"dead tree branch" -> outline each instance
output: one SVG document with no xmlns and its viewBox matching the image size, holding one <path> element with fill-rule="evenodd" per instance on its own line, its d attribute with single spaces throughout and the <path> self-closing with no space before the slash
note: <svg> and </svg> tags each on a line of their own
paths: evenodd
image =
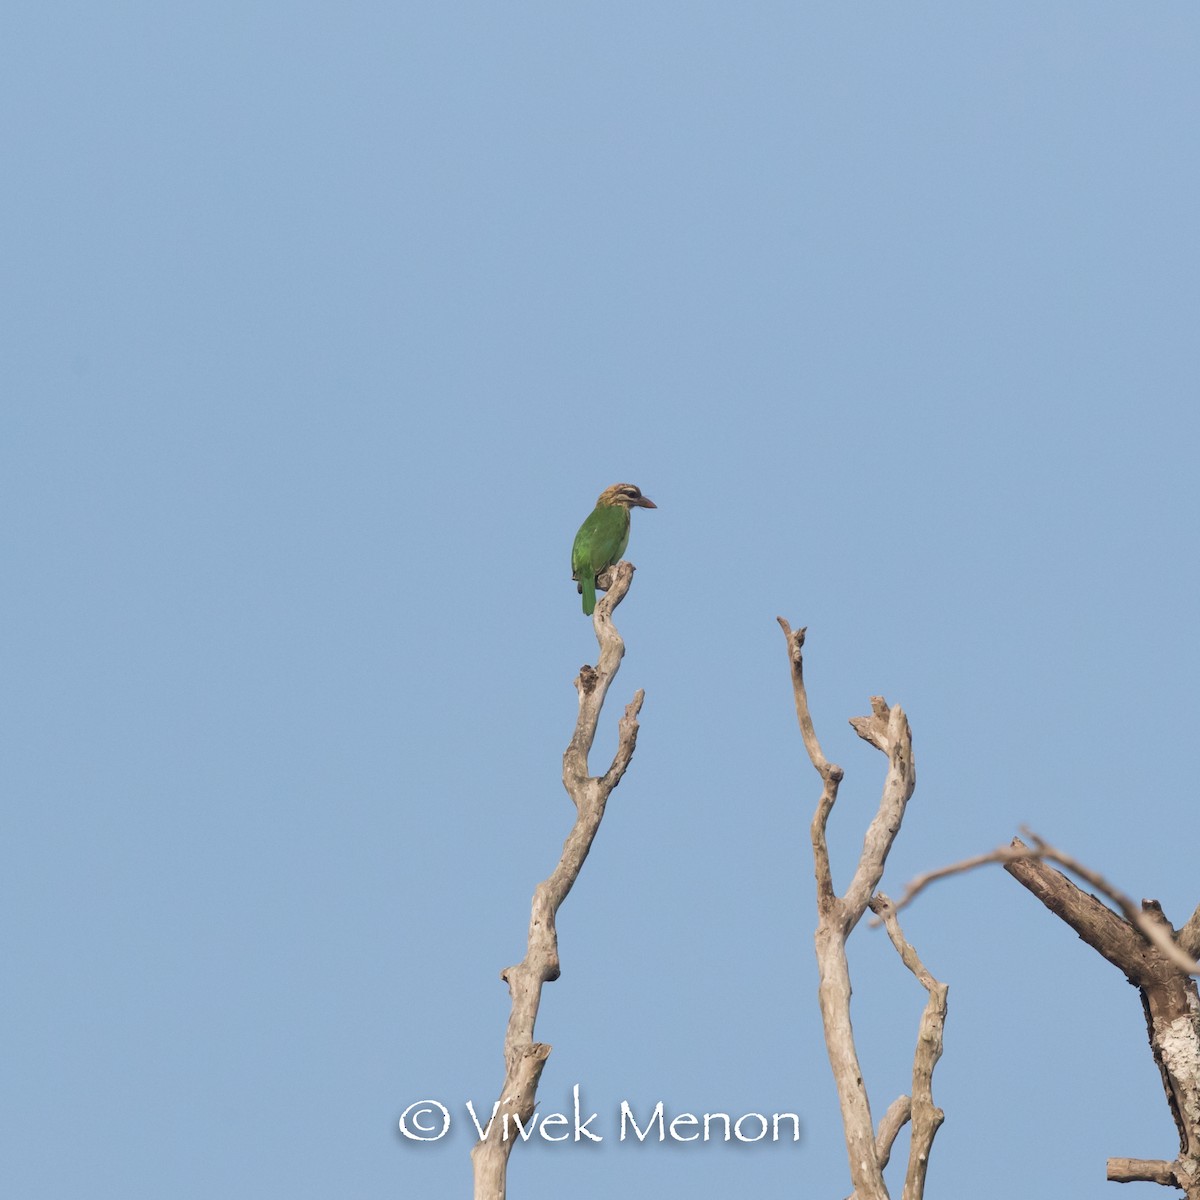
<svg viewBox="0 0 1200 1200">
<path fill-rule="evenodd" d="M 1176 941 L 1162 921 L 1156 919 L 1101 875 L 1053 846 L 1025 826 L 1021 830 L 1034 843 L 1028 846 L 1017 837 L 1008 845 L 923 874 L 911 881 L 896 906 L 897 911 L 904 908 L 928 885 L 938 880 L 992 863 L 1006 865 L 1025 861 L 1040 860 L 1056 863 L 1084 880 L 1117 906 L 1130 924 L 1181 970 L 1190 974 L 1200 973 L 1200 965 L 1182 943 L 1186 934 L 1187 944 L 1200 938 L 1200 908 L 1194 913 Z M 1112 915 L 1105 905 L 1102 909 Z"/>
<path fill-rule="evenodd" d="M 1196 959 L 1200 959 L 1200 906 L 1198 906 L 1180 930 L 1178 936 L 1178 944 L 1183 952 Z"/>
<path fill-rule="evenodd" d="M 810 828 L 817 892 L 818 922 L 815 939 L 819 976 L 819 998 L 827 1049 L 838 1093 L 855 1200 L 887 1200 L 888 1193 L 882 1173 L 900 1128 L 911 1119 L 913 1132 L 903 1200 L 922 1200 L 930 1144 L 945 1116 L 932 1104 L 931 1081 L 933 1069 L 941 1053 L 947 989 L 931 977 L 901 933 L 889 900 L 875 893 L 915 784 L 911 730 L 900 706 L 889 707 L 882 697 L 872 697 L 872 715 L 850 720 L 857 733 L 887 756 L 888 767 L 879 807 L 867 830 L 859 862 L 844 896 L 838 896 L 833 883 L 827 841 L 827 826 L 844 772 L 823 755 L 810 713 L 803 676 L 804 628 L 793 632 L 786 620 L 777 618 L 787 642 L 797 717 L 805 748 L 824 785 Z M 898 952 L 930 994 L 920 1028 L 914 1064 L 913 1097 L 902 1096 L 889 1107 L 876 1133 L 854 1041 L 850 1013 L 851 989 L 845 943 L 869 904 L 885 915 Z"/>
<path fill-rule="evenodd" d="M 1009 862 L 1004 868 L 1109 961 L 1113 963 L 1139 991 L 1146 1020 L 1149 1043 L 1180 1139 L 1180 1153 L 1173 1163 L 1113 1158 L 1108 1163 L 1108 1179 L 1119 1182 L 1150 1181 L 1182 1189 L 1190 1200 L 1200 1200 L 1200 994 L 1189 972 L 1198 968 L 1175 944 L 1175 933 L 1156 901 L 1145 900 L 1130 920 L 1115 913 L 1043 861 L 1031 858 Z M 1096 887 L 1126 911 L 1127 899 L 1090 870 L 1081 872 L 1078 862 L 1055 852 L 1055 859 Z"/>
<path fill-rule="evenodd" d="M 1098 873 L 1024 829 L 1033 844 L 1028 846 L 1018 838 L 1006 846 L 920 876 L 909 885 L 900 904 L 907 904 L 932 881 L 996 862 L 1077 933 L 1079 937 L 1119 969 L 1140 992 L 1150 1045 L 1180 1139 L 1180 1154 L 1174 1161 L 1109 1158 L 1106 1177 L 1115 1182 L 1145 1181 L 1182 1189 L 1190 1200 L 1200 1200 L 1200 995 L 1194 975 L 1200 968 L 1194 960 L 1200 940 L 1200 908 L 1176 934 L 1157 901 L 1144 899 L 1140 906 Z M 1118 913 L 1048 864 L 1052 862 L 1077 875 L 1117 907 Z"/>
<path fill-rule="evenodd" d="M 914 1057 L 911 1109 L 912 1132 L 910 1153 L 903 1197 L 923 1197 L 929 1155 L 934 1138 L 944 1119 L 944 1112 L 933 1103 L 932 1074 L 943 1050 L 943 1033 L 947 1010 L 947 985 L 939 982 L 925 968 L 912 945 L 904 938 L 891 900 L 881 891 L 871 901 L 871 910 L 884 921 L 889 937 L 905 964 L 929 994 L 919 1027 L 917 1047 Z"/>
<path fill-rule="evenodd" d="M 909 1095 L 901 1095 L 888 1107 L 880 1121 L 876 1141 L 876 1151 L 878 1155 L 881 1170 L 887 1166 L 895 1140 L 902 1128 L 912 1119 L 912 1101 Z"/>
<path fill-rule="evenodd" d="M 1107 1166 L 1107 1180 L 1115 1182 L 1151 1182 L 1170 1187 L 1183 1188 L 1184 1184 L 1178 1182 L 1175 1171 L 1175 1164 L 1159 1160 L 1145 1160 L 1122 1158 L 1109 1158 Z"/>
<path fill-rule="evenodd" d="M 604 700 L 624 654 L 624 644 L 612 621 L 612 614 L 629 590 L 635 568 L 624 560 L 611 569 L 608 592 L 596 605 L 593 621 L 600 650 L 598 666 L 583 665 L 575 682 L 579 703 L 577 725 L 563 758 L 563 783 L 576 808 L 576 818 L 554 871 L 534 890 L 525 959 L 501 972 L 501 978 L 508 984 L 512 1005 L 504 1042 L 506 1073 L 492 1125 L 472 1149 L 475 1200 L 505 1200 L 507 1163 L 516 1137 L 515 1117 L 527 1126 L 535 1108 L 537 1085 L 552 1046 L 532 1040 L 543 984 L 560 976 L 556 914 L 575 882 L 590 850 L 610 796 L 629 766 L 636 744 L 643 691 L 637 690 L 619 723 L 618 747 L 611 763 L 602 775 L 589 775 L 588 762 Z"/>
</svg>

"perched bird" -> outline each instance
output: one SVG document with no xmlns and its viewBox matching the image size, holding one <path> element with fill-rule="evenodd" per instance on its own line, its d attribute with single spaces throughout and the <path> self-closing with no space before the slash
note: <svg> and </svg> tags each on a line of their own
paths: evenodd
<svg viewBox="0 0 1200 1200">
<path fill-rule="evenodd" d="M 601 493 L 593 510 L 578 530 L 572 548 L 572 577 L 579 582 L 584 615 L 592 615 L 596 602 L 596 576 L 619 561 L 628 544 L 630 529 L 630 511 L 631 507 L 656 508 L 655 504 L 643 495 L 635 485 L 618 482 Z"/>
</svg>

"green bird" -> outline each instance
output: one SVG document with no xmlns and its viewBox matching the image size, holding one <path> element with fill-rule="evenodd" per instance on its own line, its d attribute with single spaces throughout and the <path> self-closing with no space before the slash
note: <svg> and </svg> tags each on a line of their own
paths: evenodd
<svg viewBox="0 0 1200 1200">
<path fill-rule="evenodd" d="M 656 508 L 655 504 L 643 495 L 637 486 L 618 482 L 601 493 L 595 507 L 578 530 L 572 548 L 572 578 L 578 581 L 584 615 L 592 615 L 596 602 L 596 578 L 599 573 L 618 562 L 627 547 L 630 531 L 630 511 L 631 507 Z"/>
</svg>

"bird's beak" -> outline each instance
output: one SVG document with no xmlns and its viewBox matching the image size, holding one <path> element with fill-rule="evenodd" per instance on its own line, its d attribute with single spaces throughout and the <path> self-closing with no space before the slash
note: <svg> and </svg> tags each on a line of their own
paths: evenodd
<svg viewBox="0 0 1200 1200">
<path fill-rule="evenodd" d="M 643 495 L 641 498 L 633 502 L 634 505 L 647 508 L 653 509 L 657 507 L 655 503 Z"/>
</svg>

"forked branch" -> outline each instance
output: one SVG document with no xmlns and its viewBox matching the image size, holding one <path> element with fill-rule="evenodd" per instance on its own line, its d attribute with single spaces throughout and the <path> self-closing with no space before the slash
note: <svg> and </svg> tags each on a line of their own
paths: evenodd
<svg viewBox="0 0 1200 1200">
<path fill-rule="evenodd" d="M 1177 935 L 1156 901 L 1144 899 L 1140 906 L 1097 872 L 1025 829 L 1032 846 L 1014 838 L 1010 845 L 925 874 L 910 883 L 901 903 L 907 904 L 933 881 L 997 862 L 1096 951 L 1119 969 L 1140 992 L 1151 1049 L 1180 1139 L 1180 1153 L 1174 1161 L 1110 1157 L 1107 1167 L 1108 1180 L 1118 1182 L 1147 1181 L 1184 1190 L 1188 1200 L 1200 1200 L 1200 993 L 1193 975 L 1200 967 L 1194 960 L 1200 938 L 1200 918 L 1195 911 Z M 1111 902 L 1117 912 L 1049 865 L 1052 861 L 1079 877 Z"/>
<path fill-rule="evenodd" d="M 1036 860 L 1056 863 L 1082 879 L 1110 900 L 1142 935 L 1181 970 L 1190 974 L 1200 973 L 1200 964 L 1193 959 L 1193 942 L 1200 938 L 1200 908 L 1193 915 L 1175 939 L 1164 925 L 1099 873 L 1051 845 L 1027 827 L 1021 828 L 1033 845 L 1027 845 L 1017 837 L 1008 845 L 922 874 L 909 883 L 896 906 L 898 911 L 911 903 L 919 893 L 935 881 L 994 863 L 1003 865 Z"/>
<path fill-rule="evenodd" d="M 505 1200 L 507 1160 L 515 1142 L 515 1117 L 527 1127 L 535 1108 L 537 1086 L 551 1047 L 533 1040 L 543 984 L 559 978 L 560 970 L 556 926 L 557 912 L 574 884 L 589 853 L 609 797 L 628 767 L 635 750 L 643 691 L 638 689 L 619 722 L 617 749 L 610 765 L 601 775 L 589 775 L 588 759 L 607 692 L 620 666 L 625 647 L 611 616 L 629 590 L 635 568 L 624 560 L 610 570 L 608 593 L 596 605 L 593 622 L 600 650 L 598 666 L 582 666 L 575 682 L 579 703 L 577 725 L 563 758 L 563 783 L 575 807 L 577 816 L 553 872 L 534 889 L 525 959 L 501 972 L 501 978 L 508 984 L 512 1005 L 504 1042 L 505 1076 L 492 1123 L 472 1150 L 475 1200 Z"/>
<path fill-rule="evenodd" d="M 833 884 L 826 831 L 843 777 L 842 768 L 825 758 L 811 718 L 803 675 L 804 628 L 793 632 L 786 619 L 777 618 L 787 642 L 797 717 L 806 751 L 823 784 L 810 830 L 817 888 L 818 925 L 815 938 L 819 975 L 819 997 L 827 1050 L 838 1093 L 855 1200 L 887 1200 L 888 1193 L 882 1172 L 900 1128 L 911 1120 L 913 1129 L 903 1200 L 922 1200 L 931 1143 L 945 1116 L 932 1104 L 931 1075 L 941 1053 L 947 989 L 927 972 L 911 946 L 904 940 L 889 899 L 875 892 L 916 782 L 910 727 L 900 706 L 888 706 L 882 697 L 872 697 L 872 715 L 850 720 L 857 733 L 887 756 L 888 767 L 879 808 L 868 827 L 858 865 L 845 894 L 839 897 Z M 914 1064 L 912 1097 L 901 1096 L 889 1107 L 876 1133 L 854 1041 L 850 1013 L 851 988 L 845 942 L 869 905 L 884 916 L 897 951 L 930 994 L 920 1026 Z"/>
</svg>

